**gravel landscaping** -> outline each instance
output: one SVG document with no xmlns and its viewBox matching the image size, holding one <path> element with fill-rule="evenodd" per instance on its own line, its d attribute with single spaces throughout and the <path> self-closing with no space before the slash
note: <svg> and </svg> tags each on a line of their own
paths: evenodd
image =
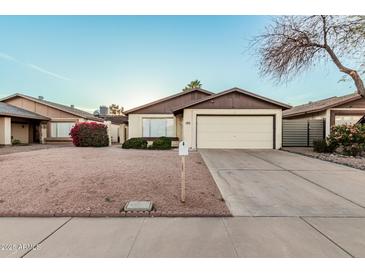
<svg viewBox="0 0 365 274">
<path fill-rule="evenodd" d="M 318 153 L 313 151 L 313 148 L 309 147 L 286 147 L 282 149 L 289 152 L 292 152 L 311 157 L 327 161 L 344 165 L 352 167 L 357 169 L 364 170 L 365 170 L 365 157 L 357 157 L 347 156 L 335 153 Z"/>
<path fill-rule="evenodd" d="M 187 175 L 186 179 L 187 191 L 186 204 L 179 202 L 180 188 L 180 160 L 176 150 L 169 151 L 127 150 L 115 146 L 104 148 L 90 148 L 62 147 L 0 155 L 0 164 L 1 168 L 0 179 L 0 216 L 140 216 L 230 216 L 230 212 L 226 206 L 216 185 L 199 153 L 193 151 L 188 157 L 186 163 Z M 154 202 L 155 207 L 151 213 L 126 213 L 120 211 L 128 200 L 149 200 Z"/>
</svg>

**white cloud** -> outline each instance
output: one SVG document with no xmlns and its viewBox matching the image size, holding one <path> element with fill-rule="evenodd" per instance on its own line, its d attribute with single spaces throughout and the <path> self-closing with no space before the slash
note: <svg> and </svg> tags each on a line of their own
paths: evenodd
<svg viewBox="0 0 365 274">
<path fill-rule="evenodd" d="M 59 79 L 68 81 L 72 79 L 66 77 L 53 72 L 47 70 L 36 65 L 32 64 L 26 64 L 26 66 L 27 66 L 42 73 L 52 76 Z"/>
<path fill-rule="evenodd" d="M 61 75 L 50 71 L 39 66 L 34 64 L 29 64 L 22 62 L 18 60 L 14 57 L 2 52 L 0 52 L 0 59 L 16 62 L 31 69 L 32 69 L 52 77 L 62 80 L 70 81 L 71 79 L 67 77 Z"/>
<path fill-rule="evenodd" d="M 6 60 L 17 62 L 18 62 L 18 60 L 11 56 L 2 52 L 0 52 L 0 58 Z"/>
</svg>

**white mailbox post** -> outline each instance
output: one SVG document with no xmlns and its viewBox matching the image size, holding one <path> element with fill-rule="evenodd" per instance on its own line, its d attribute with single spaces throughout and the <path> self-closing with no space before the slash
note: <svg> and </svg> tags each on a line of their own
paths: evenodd
<svg viewBox="0 0 365 274">
<path fill-rule="evenodd" d="M 181 176 L 181 202 L 185 203 L 185 199 L 186 193 L 185 188 L 186 182 L 185 184 L 186 179 L 185 170 L 185 156 L 188 156 L 189 150 L 188 152 L 188 147 L 185 141 L 181 141 L 179 144 L 179 156 L 181 156 L 182 165 Z"/>
</svg>

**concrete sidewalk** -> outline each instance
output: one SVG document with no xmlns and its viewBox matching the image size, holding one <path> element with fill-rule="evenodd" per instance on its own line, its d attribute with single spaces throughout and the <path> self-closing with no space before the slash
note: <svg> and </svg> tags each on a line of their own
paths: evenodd
<svg viewBox="0 0 365 274">
<path fill-rule="evenodd" d="M 0 257 L 365 257 L 365 218 L 275 217 L 235 217 L 231 218 L 0 218 Z M 37 249 L 33 250 L 24 247 L 38 244 Z"/>
</svg>

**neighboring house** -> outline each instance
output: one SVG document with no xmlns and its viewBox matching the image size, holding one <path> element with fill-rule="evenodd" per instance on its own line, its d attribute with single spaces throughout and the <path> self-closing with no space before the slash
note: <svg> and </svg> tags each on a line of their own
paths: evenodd
<svg viewBox="0 0 365 274">
<path fill-rule="evenodd" d="M 337 96 L 297 106 L 294 107 L 283 112 L 283 119 L 295 121 L 304 120 L 323 120 L 324 125 L 324 135 L 328 136 L 330 132 L 331 126 L 345 124 L 354 124 L 359 121 L 361 117 L 365 115 L 365 98 L 357 93 L 354 93 L 343 96 Z"/>
<path fill-rule="evenodd" d="M 41 124 L 46 123 L 50 120 L 49 118 L 6 103 L 0 102 L 0 145 L 11 145 L 14 140 L 16 140 L 22 143 L 26 144 L 28 143 L 39 142 L 41 133 Z"/>
<path fill-rule="evenodd" d="M 150 141 L 161 136 L 171 137 L 175 140 L 182 140 L 186 141 L 190 149 L 205 148 L 252 148 L 277 149 L 281 148 L 282 120 L 282 110 L 290 108 L 290 106 L 238 88 L 234 88 L 215 94 L 202 89 L 195 89 L 179 93 L 124 112 L 128 115 L 129 138 L 136 137 L 143 137 Z"/>
<path fill-rule="evenodd" d="M 16 94 L 0 99 L 0 101 L 7 104 L 32 113 L 44 118 L 45 119 L 38 124 L 34 125 L 34 135 L 37 138 L 29 139 L 28 143 L 36 142 L 45 143 L 51 143 L 70 142 L 71 140 L 69 133 L 75 123 L 85 121 L 92 121 L 103 122 L 103 119 L 98 118 L 87 112 L 77 109 L 73 105 L 67 106 L 44 100 L 43 97 L 36 98 L 22 94 L 16 93 Z M 31 127 L 31 123 L 25 121 L 23 125 Z M 11 117 L 11 124 L 16 124 L 16 120 Z"/>
</svg>

